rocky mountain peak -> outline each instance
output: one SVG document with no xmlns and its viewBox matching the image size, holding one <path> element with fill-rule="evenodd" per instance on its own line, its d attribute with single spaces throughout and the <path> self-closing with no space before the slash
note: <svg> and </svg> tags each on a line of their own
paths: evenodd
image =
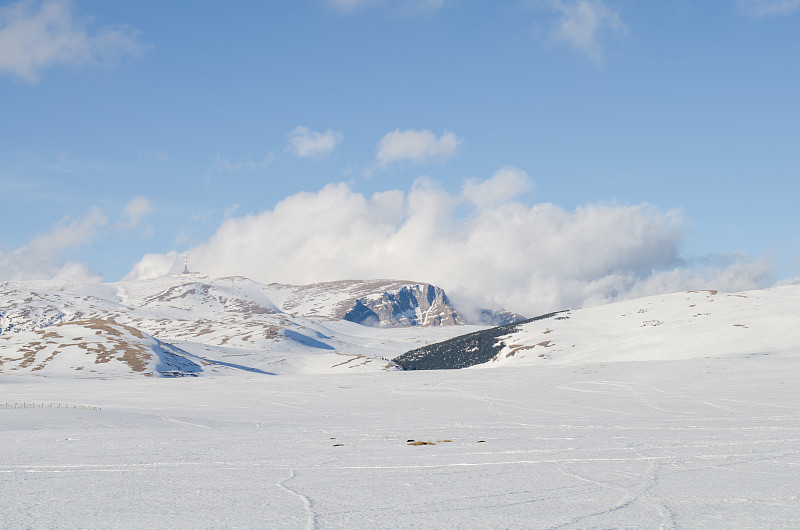
<svg viewBox="0 0 800 530">
<path fill-rule="evenodd" d="M 384 327 L 417 326 L 435 326 L 465 324 L 466 320 L 452 305 L 442 289 L 429 284 L 408 284 L 392 290 L 387 290 L 382 293 L 357 298 L 350 309 L 342 316 L 343 319 L 364 325 Z"/>
</svg>

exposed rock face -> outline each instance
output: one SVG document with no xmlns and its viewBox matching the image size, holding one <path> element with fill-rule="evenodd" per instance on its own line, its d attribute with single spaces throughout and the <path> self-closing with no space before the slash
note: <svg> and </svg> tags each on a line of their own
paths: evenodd
<svg viewBox="0 0 800 530">
<path fill-rule="evenodd" d="M 441 326 L 467 323 L 466 318 L 454 308 L 442 289 L 432 285 L 411 281 L 376 279 L 372 280 L 344 280 L 296 286 L 275 284 L 265 286 L 276 306 L 287 315 L 326 320 L 346 320 L 369 326 L 386 327 L 429 326 Z"/>
<path fill-rule="evenodd" d="M 397 289 L 356 299 L 342 317 L 346 320 L 369 326 L 391 327 L 412 326 L 435 326 L 465 324 L 465 319 L 451 304 L 443 290 L 437 287 L 427 284 L 417 284 L 413 285 L 405 285 Z"/>
</svg>

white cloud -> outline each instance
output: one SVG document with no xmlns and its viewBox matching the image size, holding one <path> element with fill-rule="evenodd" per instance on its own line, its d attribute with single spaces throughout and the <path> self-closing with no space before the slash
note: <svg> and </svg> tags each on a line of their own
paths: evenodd
<svg viewBox="0 0 800 530">
<path fill-rule="evenodd" d="M 456 152 L 461 141 L 455 134 L 446 131 L 437 139 L 434 133 L 427 129 L 419 131 L 410 129 L 402 131 L 398 129 L 387 134 L 379 141 L 375 164 L 380 168 L 384 168 L 393 163 L 408 160 L 418 163 L 422 163 L 431 160 L 444 160 L 453 156 Z"/>
<path fill-rule="evenodd" d="M 137 32 L 126 26 L 101 27 L 93 34 L 88 34 L 89 19 L 77 20 L 73 18 L 72 4 L 66 0 L 46 0 L 40 3 L 29 0 L 23 0 L 0 9 L 0 71 L 6 71 L 18 76 L 29 82 L 36 82 L 43 68 L 57 64 L 85 64 L 106 62 L 121 56 L 139 56 L 149 47 L 139 41 Z"/>
<path fill-rule="evenodd" d="M 773 16 L 790 15 L 800 10 L 800 0 L 737 0 L 738 7 L 745 13 L 751 16 L 758 17 Z"/>
<path fill-rule="evenodd" d="M 465 182 L 462 196 L 477 207 L 489 207 L 496 206 L 512 199 L 531 187 L 531 181 L 526 173 L 514 167 L 504 167 L 497 171 L 488 180 L 480 181 L 470 179 Z"/>
<path fill-rule="evenodd" d="M 342 12 L 348 13 L 353 11 L 358 8 L 364 7 L 376 3 L 375 0 L 328 0 L 328 3 L 334 7 L 338 10 Z"/>
<path fill-rule="evenodd" d="M 454 299 L 466 305 L 499 304 L 529 315 L 640 296 L 691 288 L 744 289 L 762 286 L 768 277 L 766 265 L 744 261 L 702 270 L 686 265 L 679 251 L 683 239 L 682 218 L 678 211 L 665 212 L 645 204 L 630 206 L 588 204 L 571 212 L 550 203 L 525 205 L 514 194 L 526 188 L 528 180 L 521 171 L 505 167 L 484 182 L 468 181 L 460 193 L 450 194 L 428 179 L 419 179 L 409 191 L 392 190 L 364 197 L 345 184 L 330 184 L 315 193 L 300 193 L 282 200 L 273 210 L 225 220 L 210 240 L 189 250 L 192 269 L 215 276 L 241 274 L 262 282 L 306 283 L 347 278 L 392 278 L 431 282 L 443 286 Z M 179 254 L 149 254 L 130 272 L 129 279 L 152 277 L 178 271 L 183 267 Z M 484 202 L 475 200 L 479 191 L 492 199 Z"/>
<path fill-rule="evenodd" d="M 143 196 L 138 196 L 131 200 L 125 207 L 117 224 L 117 228 L 128 229 L 133 229 L 138 227 L 144 218 L 148 216 L 154 209 L 149 200 Z"/>
<path fill-rule="evenodd" d="M 214 165 L 214 169 L 227 172 L 236 171 L 242 168 L 242 162 L 233 162 L 228 159 L 221 156 L 222 155 L 217 154 L 217 159 Z"/>
<path fill-rule="evenodd" d="M 147 254 L 142 257 L 140 261 L 136 263 L 132 269 L 121 281 L 125 281 L 149 278 L 153 278 L 169 274 L 175 274 L 183 271 L 183 256 L 174 250 L 164 254 Z"/>
<path fill-rule="evenodd" d="M 62 252 L 88 245 L 95 237 L 99 229 L 107 223 L 107 218 L 96 208 L 92 208 L 86 215 L 70 222 L 66 218 L 61 221 L 49 232 L 36 237 L 23 247 L 9 252 L 0 252 L 0 281 L 51 279 L 70 281 L 101 281 L 101 277 L 95 273 L 91 272 L 86 264 L 73 262 L 59 263 L 57 258 Z"/>
<path fill-rule="evenodd" d="M 446 6 L 449 2 L 446 0 L 328 0 L 328 3 L 336 9 L 343 13 L 350 13 L 359 9 L 370 7 L 379 7 L 390 8 L 397 12 L 408 14 L 420 12 L 429 12 L 436 11 Z"/>
<path fill-rule="evenodd" d="M 185 229 L 180 229 L 176 234 L 173 239 L 173 245 L 182 245 L 187 242 L 189 238 L 188 234 Z"/>
<path fill-rule="evenodd" d="M 296 156 L 304 158 L 309 157 L 319 157 L 327 155 L 331 153 L 342 139 L 342 133 L 329 129 L 323 133 L 311 130 L 307 127 L 301 126 L 297 126 L 289 135 L 289 145 L 287 149 Z"/>
<path fill-rule="evenodd" d="M 84 216 L 69 222 L 67 217 L 63 219 L 49 232 L 39 236 L 32 240 L 28 246 L 31 250 L 39 254 L 54 255 L 65 250 L 77 248 L 89 244 L 96 234 L 98 229 L 107 223 L 107 219 L 98 208 L 94 207 Z"/>
<path fill-rule="evenodd" d="M 217 153 L 216 162 L 212 168 L 218 171 L 231 172 L 238 171 L 242 169 L 246 169 L 254 171 L 263 169 L 271 165 L 275 158 L 273 153 L 267 154 L 267 156 L 260 160 L 254 161 L 250 160 L 244 161 L 233 161 L 218 154 Z"/>
<path fill-rule="evenodd" d="M 618 13 L 613 10 L 601 0 L 552 0 L 549 5 L 561 15 L 552 34 L 553 41 L 566 43 L 598 64 L 602 64 L 604 60 L 604 52 L 602 39 L 603 35 L 608 33 L 623 35 L 627 33 L 627 27 L 622 21 Z"/>
</svg>

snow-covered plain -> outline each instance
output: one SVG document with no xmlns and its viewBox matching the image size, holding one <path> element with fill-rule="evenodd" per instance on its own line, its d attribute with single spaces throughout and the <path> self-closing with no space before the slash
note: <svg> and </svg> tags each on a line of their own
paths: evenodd
<svg viewBox="0 0 800 530">
<path fill-rule="evenodd" d="M 267 527 L 312 528 L 349 527 L 587 528 L 630 527 L 663 528 L 797 527 L 800 516 L 800 363 L 797 358 L 760 356 L 756 357 L 509 367 L 476 370 L 267 376 L 258 374 L 176 379 L 147 378 L 107 380 L 6 376 L 0 379 L 1 400 L 16 408 L 1 408 L 0 519 L 6 527 Z M 408 446 L 408 440 L 431 441 L 437 445 Z M 21 408 L 22 402 L 44 404 L 44 408 Z"/>
<path fill-rule="evenodd" d="M 800 286 L 730 295 L 710 291 L 679 293 L 563 313 L 553 318 L 523 324 L 505 338 L 496 360 L 469 369 L 404 372 L 388 368 L 380 357 L 406 343 L 410 347 L 455 335 L 446 328 L 376 329 L 333 320 L 290 320 L 282 314 L 268 312 L 270 298 L 246 306 L 253 319 L 285 318 L 287 332 L 305 333 L 324 325 L 327 341 L 345 349 L 345 357 L 324 348 L 304 345 L 285 347 L 298 340 L 247 342 L 229 355 L 247 368 L 264 362 L 260 348 L 277 347 L 287 360 L 280 376 L 226 364 L 204 365 L 199 377 L 165 378 L 109 369 L 110 363 L 90 361 L 95 373 L 49 362 L 42 371 L 8 369 L 0 378 L 0 526 L 15 528 L 157 527 L 362 528 L 446 527 L 451 528 L 798 528 L 800 518 Z M 90 359 L 107 354 L 91 350 L 95 326 L 114 330 L 102 344 L 113 350 L 115 340 L 165 348 L 164 333 L 175 345 L 169 354 L 194 358 L 179 348 L 209 345 L 244 332 L 234 313 L 197 309 L 218 299 L 203 296 L 185 310 L 218 320 L 211 333 L 181 334 L 181 321 L 149 317 L 142 311 L 124 321 L 147 328 L 146 334 L 111 320 L 103 324 L 71 320 L 46 326 L 40 332 L 80 335 Z M 24 318 L 44 318 L 66 304 L 63 297 L 32 313 L 20 302 L 5 322 L 23 329 L 2 342 L 6 351 L 36 330 Z M 105 314 L 82 302 L 81 319 Z M 76 352 L 57 344 L 71 364 Z"/>
</svg>

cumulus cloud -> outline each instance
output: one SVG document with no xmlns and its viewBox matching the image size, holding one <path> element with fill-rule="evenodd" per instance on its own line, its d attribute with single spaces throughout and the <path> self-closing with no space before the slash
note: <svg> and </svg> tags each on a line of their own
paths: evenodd
<svg viewBox="0 0 800 530">
<path fill-rule="evenodd" d="M 455 134 L 446 131 L 438 139 L 434 133 L 427 129 L 419 131 L 410 129 L 402 131 L 398 129 L 382 137 L 378 145 L 378 150 L 375 160 L 376 166 L 382 169 L 393 163 L 408 160 L 418 163 L 434 160 L 444 160 L 453 156 L 456 152 L 461 141 Z"/>
<path fill-rule="evenodd" d="M 619 14 L 601 0 L 554 0 L 549 3 L 551 8 L 558 12 L 560 16 L 551 35 L 554 41 L 566 43 L 577 51 L 587 56 L 596 64 L 602 64 L 604 59 L 603 36 L 610 34 L 623 35 L 627 33 L 627 27 L 622 21 Z"/>
<path fill-rule="evenodd" d="M 800 10 L 800 0 L 737 0 L 737 4 L 741 11 L 751 16 L 757 17 L 776 16 L 783 16 L 792 14 Z"/>
<path fill-rule="evenodd" d="M 140 226 L 141 222 L 152 212 L 154 208 L 148 199 L 143 196 L 139 196 L 132 199 L 123 210 L 119 221 L 116 227 L 124 229 L 134 229 Z"/>
<path fill-rule="evenodd" d="M 262 282 L 306 283 L 347 278 L 391 278 L 430 282 L 442 286 L 462 308 L 494 303 L 528 315 L 695 287 L 739 290 L 761 286 L 768 276 L 766 265 L 739 261 L 724 267 L 699 269 L 689 266 L 681 256 L 680 247 L 683 237 L 683 219 L 678 211 L 663 211 L 651 205 L 616 205 L 588 204 L 571 211 L 549 203 L 527 205 L 519 201 L 517 194 L 527 188 L 529 179 L 519 169 L 503 168 L 485 181 L 468 181 L 459 193 L 448 193 L 430 179 L 420 178 L 409 191 L 391 190 L 366 196 L 343 184 L 331 184 L 314 193 L 304 192 L 288 197 L 268 211 L 225 220 L 209 241 L 188 250 L 193 269 L 215 276 L 240 274 Z M 146 255 L 129 274 L 128 279 L 148 278 L 182 270 L 180 254 L 171 253 Z M 490 198 L 485 201 L 477 200 L 480 193 Z"/>
<path fill-rule="evenodd" d="M 525 172 L 513 167 L 504 167 L 493 174 L 489 179 L 482 181 L 470 179 L 465 182 L 463 189 L 462 196 L 471 203 L 478 207 L 488 207 L 497 205 L 512 199 L 532 186 L 531 180 Z"/>
<path fill-rule="evenodd" d="M 287 149 L 294 155 L 302 158 L 313 157 L 319 157 L 327 155 L 331 153 L 342 139 L 342 133 L 329 129 L 323 133 L 311 130 L 307 127 L 301 126 L 297 126 L 289 135 L 289 145 Z"/>
<path fill-rule="evenodd" d="M 183 271 L 183 256 L 175 251 L 171 251 L 163 254 L 146 254 L 140 261 L 136 263 L 132 269 L 121 281 L 126 281 L 140 279 L 153 278 L 169 274 L 175 274 Z"/>
<path fill-rule="evenodd" d="M 74 262 L 59 263 L 58 258 L 63 252 L 87 245 L 93 240 L 99 229 L 107 223 L 107 219 L 97 208 L 93 208 L 84 216 L 70 221 L 65 218 L 53 227 L 51 231 L 36 237 L 23 247 L 9 252 L 0 252 L 0 281 L 51 279 L 69 281 L 101 281 L 102 277 L 90 271 L 86 264 Z"/>
<path fill-rule="evenodd" d="M 42 2 L 23 0 L 0 9 L 0 70 L 16 75 L 29 82 L 37 81 L 43 68 L 57 64 L 85 64 L 106 62 L 122 56 L 140 56 L 148 46 L 140 42 L 136 31 L 127 26 L 108 26 L 99 28 L 90 34 L 88 28 L 90 19 L 78 20 L 73 17 L 72 4 L 66 0 L 46 0 Z"/>
</svg>

